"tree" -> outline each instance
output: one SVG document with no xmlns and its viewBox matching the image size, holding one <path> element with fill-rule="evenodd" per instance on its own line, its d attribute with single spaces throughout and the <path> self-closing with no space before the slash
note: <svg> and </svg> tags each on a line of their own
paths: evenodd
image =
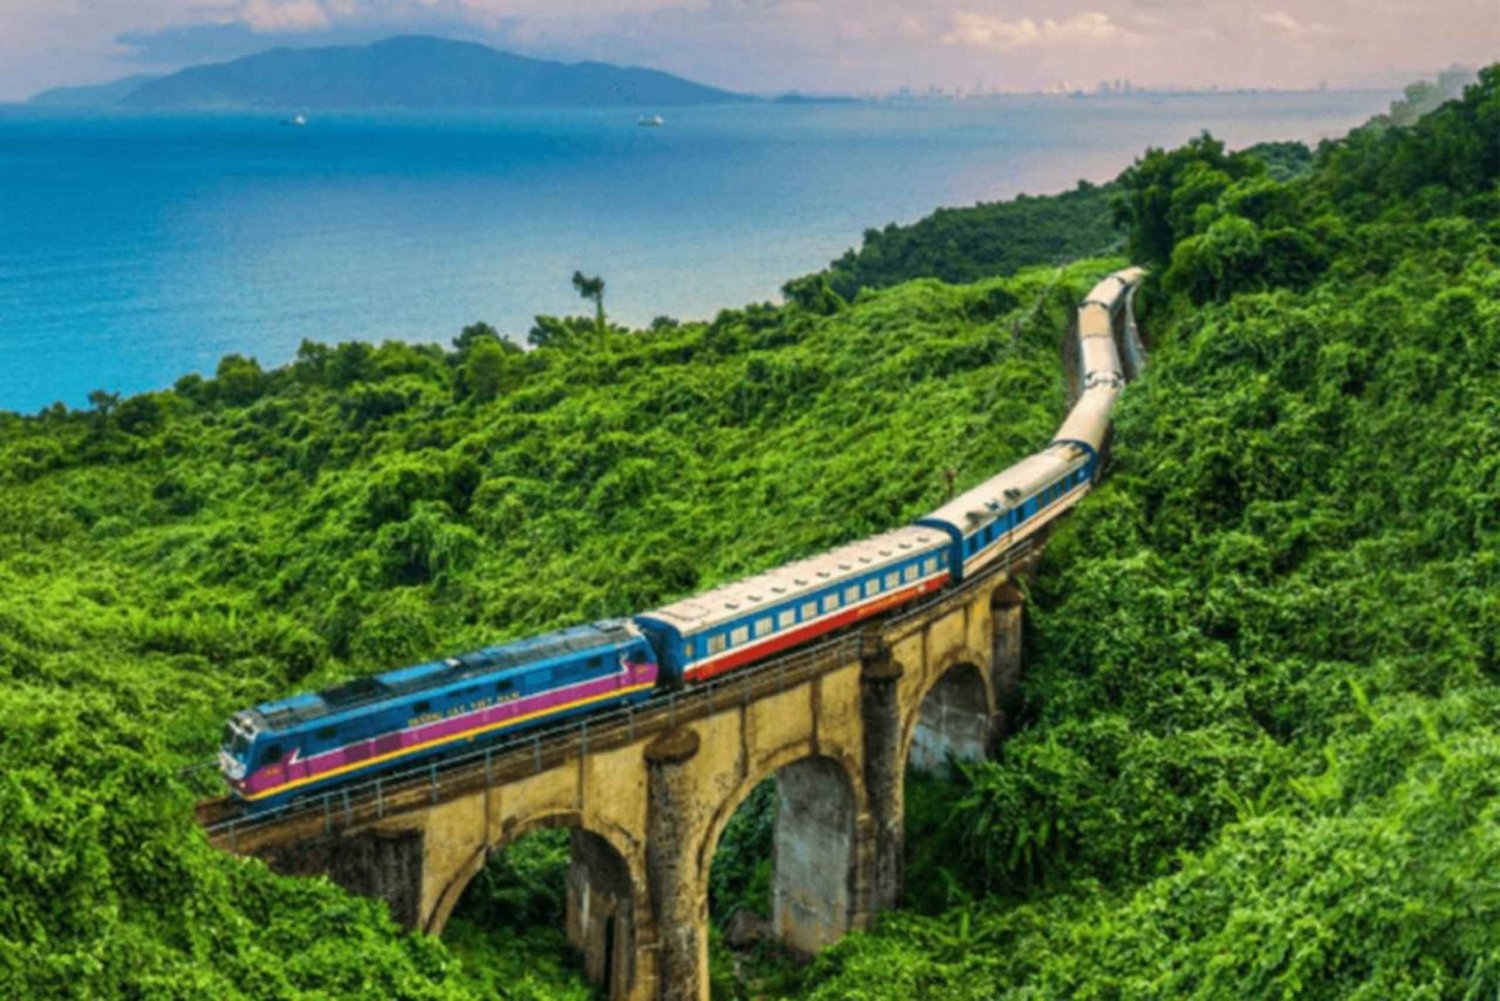
<svg viewBox="0 0 1500 1001">
<path fill-rule="evenodd" d="M 598 330 L 594 324 L 584 317 L 556 317 L 540 315 L 535 317 L 533 326 L 528 333 L 528 343 L 535 347 L 557 347 L 574 343 L 591 330 Z"/>
<path fill-rule="evenodd" d="M 783 285 L 782 291 L 788 302 L 806 311 L 817 315 L 828 316 L 837 313 L 847 305 L 845 301 L 833 288 L 826 273 L 819 273 L 790 281 Z"/>
<path fill-rule="evenodd" d="M 105 433 L 110 423 L 111 415 L 119 404 L 121 398 L 119 393 L 110 393 L 102 389 L 96 389 L 88 394 L 88 400 L 94 409 L 93 429 L 95 434 L 102 437 Z"/>
<path fill-rule="evenodd" d="M 461 369 L 461 386 L 467 395 L 480 402 L 488 402 L 498 395 L 507 370 L 507 357 L 498 340 L 481 338 L 466 350 L 464 362 Z"/>
<path fill-rule="evenodd" d="M 1232 181 L 1251 171 L 1249 162 L 1236 163 L 1225 151 L 1224 144 L 1205 133 L 1171 152 L 1152 147 L 1118 178 L 1120 193 L 1113 204 L 1116 220 L 1128 228 L 1128 255 L 1140 264 L 1168 264 L 1177 241 L 1192 234 L 1199 205 L 1210 205 Z M 1255 169 L 1264 170 L 1264 163 L 1251 157 Z"/>
<path fill-rule="evenodd" d="M 101 418 L 106 420 L 120 401 L 120 393 L 110 393 L 102 389 L 96 389 L 88 394 L 87 399 Z"/>
<path fill-rule="evenodd" d="M 455 350 L 461 354 L 468 352 L 482 342 L 497 343 L 502 339 L 494 327 L 485 322 L 477 322 L 472 324 L 465 326 L 457 337 L 453 338 L 452 343 Z"/>
<path fill-rule="evenodd" d="M 602 336 L 605 332 L 605 314 L 603 301 L 605 288 L 605 280 L 599 276 L 585 276 L 581 271 L 575 270 L 572 280 L 573 285 L 582 298 L 592 300 L 596 308 L 596 330 Z"/>
<path fill-rule="evenodd" d="M 218 385 L 220 399 L 233 406 L 243 406 L 252 403 L 260 397 L 266 388 L 266 378 L 256 359 L 244 357 L 238 354 L 228 354 L 221 359 L 216 371 L 216 381 Z"/>
</svg>

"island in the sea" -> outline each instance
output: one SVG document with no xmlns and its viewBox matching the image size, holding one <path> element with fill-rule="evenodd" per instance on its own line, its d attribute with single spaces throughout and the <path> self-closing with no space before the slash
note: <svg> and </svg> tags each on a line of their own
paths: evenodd
<svg viewBox="0 0 1500 1001">
<path fill-rule="evenodd" d="M 693 82 L 662 71 L 592 62 L 567 63 L 520 56 L 475 43 L 423 36 L 398 36 L 367 45 L 307 48 L 279 48 L 226 62 L 195 66 L 158 78 L 136 78 L 94 88 L 66 88 L 38 94 L 33 103 L 103 105 L 144 110 L 279 108 L 313 110 L 317 109 L 668 106 L 752 101 L 753 97 Z"/>
</svg>

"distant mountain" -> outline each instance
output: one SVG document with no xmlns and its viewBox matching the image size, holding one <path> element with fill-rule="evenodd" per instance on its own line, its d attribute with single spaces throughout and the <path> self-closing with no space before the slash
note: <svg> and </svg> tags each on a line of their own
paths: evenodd
<svg viewBox="0 0 1500 1001">
<path fill-rule="evenodd" d="M 281 48 L 223 63 L 189 68 L 134 88 L 119 100 L 123 106 L 144 109 L 231 108 L 327 109 L 336 108 L 458 108 L 543 106 L 588 107 L 619 105 L 656 108 L 688 104 L 748 101 L 751 97 L 695 83 L 663 72 L 591 62 L 569 64 L 508 54 L 479 44 L 421 36 L 401 36 L 364 46 L 293 49 Z"/>
<path fill-rule="evenodd" d="M 149 74 L 137 74 L 113 81 L 96 85 L 58 87 L 40 92 L 29 99 L 28 104 L 56 107 L 95 107 L 116 104 L 143 85 L 160 77 Z"/>
</svg>

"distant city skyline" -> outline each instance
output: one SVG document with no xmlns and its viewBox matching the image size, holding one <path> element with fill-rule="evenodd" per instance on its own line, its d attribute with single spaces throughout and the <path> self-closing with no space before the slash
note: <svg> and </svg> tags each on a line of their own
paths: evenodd
<svg viewBox="0 0 1500 1001">
<path fill-rule="evenodd" d="M 1476 67 L 1500 57 L 1500 11 L 1495 0 L 1282 0 L 1260 4 L 1231 0 L 978 0 L 956 3 L 939 0 L 0 0 L 0 101 L 21 100 L 47 87 L 101 82 L 134 73 L 171 71 L 183 66 L 232 58 L 273 47 L 361 43 L 398 33 L 419 32 L 468 39 L 529 55 L 655 67 L 715 86 L 751 92 L 924 93 L 935 87 L 950 93 L 1076 89 L 1090 92 L 1128 79 L 1134 89 L 1233 88 L 1393 87 L 1457 63 Z"/>
</svg>

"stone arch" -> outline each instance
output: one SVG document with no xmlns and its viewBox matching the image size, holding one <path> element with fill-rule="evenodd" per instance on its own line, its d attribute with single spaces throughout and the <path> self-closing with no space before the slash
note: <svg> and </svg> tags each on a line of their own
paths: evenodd
<svg viewBox="0 0 1500 1001">
<path fill-rule="evenodd" d="M 996 706 L 995 695 L 986 671 L 980 666 L 984 660 L 971 654 L 946 657 L 913 704 L 903 732 L 899 761 L 918 770 L 944 771 L 948 756 L 961 760 L 980 760 L 988 755 Z"/>
<path fill-rule="evenodd" d="M 566 933 L 569 944 L 581 954 L 588 979 L 604 988 L 610 999 L 630 997 L 634 985 L 637 938 L 643 926 L 638 917 L 650 913 L 639 847 L 619 829 L 594 830 L 585 824 L 581 813 L 574 810 L 540 812 L 517 822 L 504 824 L 500 836 L 466 858 L 448 879 L 423 930 L 440 936 L 460 899 L 491 858 L 522 838 L 541 829 L 568 829 L 570 838 L 570 863 L 566 878 Z"/>
<path fill-rule="evenodd" d="M 811 954 L 841 938 L 852 926 L 859 896 L 858 821 L 865 811 L 865 792 L 857 761 L 849 753 L 816 753 L 797 746 L 778 752 L 742 780 L 725 799 L 709 825 L 698 858 L 699 885 L 705 889 L 703 919 L 707 920 L 707 889 L 714 853 L 728 824 L 753 789 L 768 777 L 777 779 L 777 815 L 773 840 L 772 925 L 779 940 L 795 951 Z"/>
</svg>

